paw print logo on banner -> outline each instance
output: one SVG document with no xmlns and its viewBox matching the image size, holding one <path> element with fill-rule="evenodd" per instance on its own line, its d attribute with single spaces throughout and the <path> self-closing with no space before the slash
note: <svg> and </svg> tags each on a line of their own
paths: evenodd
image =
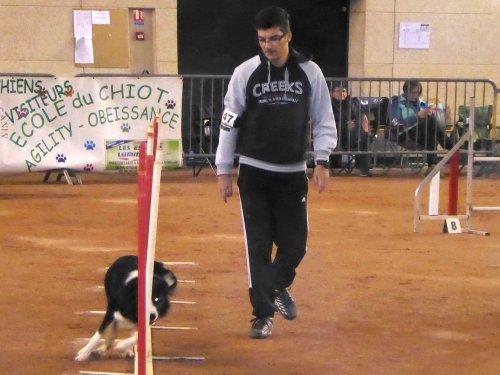
<svg viewBox="0 0 500 375">
<path fill-rule="evenodd" d="M 86 172 L 90 172 L 94 169 L 93 164 L 89 163 L 88 163 L 84 166 L 83 170 Z"/>
<path fill-rule="evenodd" d="M 129 124 L 128 123 L 124 123 L 121 125 L 121 129 L 123 133 L 127 133 L 129 132 L 131 128 Z"/>
<path fill-rule="evenodd" d="M 167 102 L 165 104 L 168 110 L 169 109 L 174 109 L 176 105 L 175 101 L 173 100 L 167 100 Z"/>
<path fill-rule="evenodd" d="M 67 159 L 65 155 L 63 154 L 57 154 L 56 159 L 59 163 L 65 163 Z"/>
<path fill-rule="evenodd" d="M 17 110 L 17 109 L 16 107 L 17 116 L 18 114 L 18 119 L 26 118 L 28 114 L 28 109 L 24 108 L 26 109 Z"/>
<path fill-rule="evenodd" d="M 35 92 L 41 97 L 45 97 L 48 93 L 47 89 L 44 87 L 42 88 L 41 88 L 37 91 Z"/>
<path fill-rule="evenodd" d="M 72 97 L 74 93 L 74 89 L 72 88 L 66 88 L 65 92 L 64 90 L 64 95 L 68 97 Z"/>
<path fill-rule="evenodd" d="M 84 146 L 86 150 L 94 150 L 96 146 L 94 142 L 91 140 L 89 140 L 85 142 Z"/>
</svg>

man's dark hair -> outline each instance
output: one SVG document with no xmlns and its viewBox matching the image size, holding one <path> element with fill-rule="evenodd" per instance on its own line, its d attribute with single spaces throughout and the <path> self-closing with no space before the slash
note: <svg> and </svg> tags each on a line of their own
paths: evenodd
<svg viewBox="0 0 500 375">
<path fill-rule="evenodd" d="M 262 29 L 268 29 L 277 26 L 285 33 L 290 31 L 289 15 L 283 8 L 272 6 L 263 9 L 256 14 L 255 21 L 255 27 L 257 30 Z"/>
</svg>

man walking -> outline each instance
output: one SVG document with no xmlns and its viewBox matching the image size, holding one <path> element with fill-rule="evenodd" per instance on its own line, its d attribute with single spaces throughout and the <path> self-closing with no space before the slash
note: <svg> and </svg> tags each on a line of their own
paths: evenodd
<svg viewBox="0 0 500 375">
<path fill-rule="evenodd" d="M 315 163 L 313 182 L 319 192 L 323 191 L 328 184 L 329 174 L 328 162 L 330 154 L 336 146 L 337 134 L 327 85 L 319 66 L 289 46 L 292 36 L 287 12 L 283 8 L 269 7 L 260 11 L 254 19 L 260 53 L 237 67 L 232 75 L 224 102 L 225 108 L 222 118 L 220 135 L 216 158 L 219 192 L 225 202 L 233 193 L 231 173 L 236 149 L 240 155 L 238 183 L 240 195 L 247 255 L 249 293 L 254 315 L 249 335 L 253 338 L 265 338 L 271 335 L 274 315 L 277 310 L 285 319 L 292 320 L 296 318 L 297 310 L 289 289 L 296 275 L 296 270 L 305 254 L 308 230 L 307 211 L 308 183 L 306 173 L 306 153 L 309 140 L 309 121 L 311 121 Z M 276 256 L 272 259 L 273 243 L 276 245 Z"/>
</svg>

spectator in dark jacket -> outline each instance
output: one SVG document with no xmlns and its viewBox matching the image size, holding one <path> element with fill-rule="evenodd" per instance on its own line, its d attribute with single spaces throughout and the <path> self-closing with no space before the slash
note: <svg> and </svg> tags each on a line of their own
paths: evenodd
<svg viewBox="0 0 500 375">
<path fill-rule="evenodd" d="M 346 82 L 342 81 L 334 81 L 332 89 L 332 107 L 337 127 L 337 131 L 339 139 L 338 149 L 342 151 L 367 152 L 368 150 L 370 138 L 369 129 L 369 122 L 366 114 L 362 112 L 358 104 L 347 94 Z M 360 177 L 368 177 L 372 176 L 369 165 L 370 163 L 370 155 L 366 153 L 359 153 L 355 155 L 355 166 L 359 171 Z"/>
</svg>

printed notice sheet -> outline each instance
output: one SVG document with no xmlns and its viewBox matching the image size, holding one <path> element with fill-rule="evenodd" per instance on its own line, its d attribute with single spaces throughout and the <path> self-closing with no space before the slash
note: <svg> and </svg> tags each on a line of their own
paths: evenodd
<svg viewBox="0 0 500 375">
<path fill-rule="evenodd" d="M 106 10 L 107 11 L 94 11 L 96 10 L 92 11 L 92 24 L 109 25 L 110 23 L 110 12 Z"/>
<path fill-rule="evenodd" d="M 430 48 L 430 23 L 400 22 L 399 41 L 399 48 L 405 48 L 426 49 Z"/>
<path fill-rule="evenodd" d="M 92 38 L 92 11 L 86 11 L 74 10 L 74 26 L 75 48 L 75 63 L 83 63 L 81 64 L 90 63 L 90 64 L 94 63 L 93 49 Z"/>
</svg>

